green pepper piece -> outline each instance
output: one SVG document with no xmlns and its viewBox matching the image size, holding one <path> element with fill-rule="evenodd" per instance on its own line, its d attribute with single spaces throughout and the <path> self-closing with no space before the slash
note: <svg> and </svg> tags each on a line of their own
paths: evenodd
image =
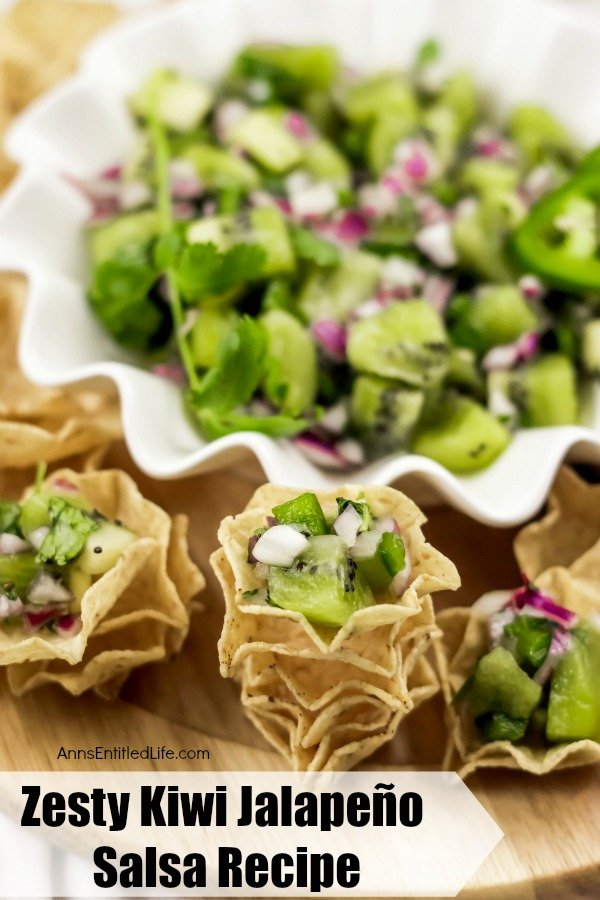
<svg viewBox="0 0 600 900">
<path fill-rule="evenodd" d="M 288 524 L 302 526 L 312 535 L 328 535 L 328 528 L 322 508 L 316 495 L 311 492 L 305 492 L 297 497 L 273 508 L 272 512 L 279 524 Z"/>
<path fill-rule="evenodd" d="M 476 722 L 477 728 L 483 740 L 487 742 L 505 740 L 514 743 L 522 739 L 527 728 L 528 723 L 527 719 L 514 718 L 503 713 L 493 712 L 484 715 L 478 718 Z"/>
<path fill-rule="evenodd" d="M 537 274 L 548 284 L 562 289 L 591 290 L 600 290 L 600 258 L 598 236 L 598 222 L 600 207 L 600 166 L 588 163 L 576 175 L 560 188 L 542 198 L 534 205 L 513 236 L 512 247 L 517 258 L 527 271 Z M 563 231 L 557 226 L 561 219 L 574 219 L 573 226 Z"/>
<path fill-rule="evenodd" d="M 504 627 L 504 634 L 508 637 L 515 639 L 515 647 L 514 651 L 516 659 L 520 666 L 530 674 L 534 673 L 543 663 L 548 653 L 552 639 L 554 627 L 549 620 L 538 617 L 523 615 L 517 617 L 510 623 Z"/>
</svg>

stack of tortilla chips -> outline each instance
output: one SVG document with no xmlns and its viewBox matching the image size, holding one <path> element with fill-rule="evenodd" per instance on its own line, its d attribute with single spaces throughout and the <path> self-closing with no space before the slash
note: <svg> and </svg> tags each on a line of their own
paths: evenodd
<svg viewBox="0 0 600 900">
<path fill-rule="evenodd" d="M 316 492 L 326 515 L 336 510 L 335 496 L 366 500 L 376 517 L 394 517 L 398 523 L 412 564 L 412 582 L 402 596 L 355 612 L 338 631 L 313 625 L 301 614 L 254 602 L 243 594 L 261 586 L 248 559 L 248 539 L 262 525 L 274 506 L 295 497 L 299 491 L 267 484 L 257 491 L 242 514 L 223 520 L 219 532 L 220 548 L 210 559 L 222 585 L 226 603 L 225 623 L 219 644 L 221 672 L 225 677 L 236 676 L 242 683 L 242 701 L 248 715 L 265 737 L 299 770 L 347 770 L 392 738 L 402 717 L 440 688 L 433 670 L 423 655 L 437 633 L 430 592 L 459 587 L 459 577 L 453 564 L 425 541 L 421 528 L 426 518 L 410 499 L 392 488 L 345 486 L 331 492 Z"/>
<path fill-rule="evenodd" d="M 82 629 L 72 637 L 44 631 L 28 634 L 21 629 L 0 630 L 0 665 L 7 665 L 9 685 L 17 695 L 47 683 L 57 683 L 74 695 L 90 689 L 107 698 L 115 697 L 132 669 L 146 663 L 160 660 L 180 649 L 189 627 L 191 600 L 204 585 L 203 576 L 187 555 L 187 517 L 179 515 L 172 520 L 165 512 L 142 496 L 131 478 L 121 471 L 111 470 L 78 474 L 69 470 L 61 470 L 51 475 L 43 487 L 51 493 L 54 480 L 66 481 L 78 488 L 90 505 L 108 518 L 120 521 L 138 536 L 124 551 L 116 565 L 94 583 L 81 600 Z"/>
<path fill-rule="evenodd" d="M 546 594 L 584 619 L 600 615 L 600 485 L 592 486 L 580 479 L 572 470 L 565 468 L 560 472 L 549 500 L 549 510 L 546 516 L 522 529 L 515 542 L 515 551 L 521 571 Z M 547 747 L 499 741 L 482 743 L 472 719 L 450 704 L 452 699 L 470 674 L 479 658 L 489 650 L 489 638 L 486 619 L 469 607 L 445 610 L 436 618 L 444 636 L 436 644 L 436 654 L 446 703 L 449 733 L 445 764 L 447 768 L 458 769 L 462 778 L 482 767 L 506 767 L 541 774 L 557 769 L 583 765 L 600 760 L 600 744 L 589 739 Z"/>
</svg>

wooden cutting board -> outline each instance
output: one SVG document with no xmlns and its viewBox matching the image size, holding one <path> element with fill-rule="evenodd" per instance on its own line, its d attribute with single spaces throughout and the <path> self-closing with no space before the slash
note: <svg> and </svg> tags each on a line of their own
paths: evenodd
<svg viewBox="0 0 600 900">
<path fill-rule="evenodd" d="M 48 688 L 15 700 L 1 678 L 0 690 L 3 719 L 0 734 L 0 769 L 9 770 L 110 769 L 264 770 L 285 769 L 285 761 L 273 752 L 242 715 L 236 684 L 219 678 L 216 649 L 223 609 L 220 593 L 207 561 L 216 544 L 216 529 L 221 518 L 242 508 L 264 476 L 250 455 L 239 458 L 228 470 L 174 482 L 155 482 L 136 471 L 123 447 L 114 448 L 105 464 L 124 468 L 134 476 L 144 494 L 172 513 L 184 512 L 190 517 L 192 553 L 207 577 L 206 611 L 194 615 L 189 637 L 180 655 L 168 663 L 145 667 L 132 675 L 118 701 L 110 705 L 91 696 L 74 699 L 56 688 Z M 600 897 L 600 766 L 554 774 L 541 779 L 513 772 L 487 772 L 472 778 L 468 784 L 506 835 L 460 896 L 472 900 L 546 900 Z M 514 531 L 486 528 L 443 505 L 428 509 L 427 538 L 457 563 L 464 583 L 458 595 L 439 595 L 438 608 L 456 602 L 469 604 L 485 590 L 515 586 L 519 578 L 510 549 Z M 368 761 L 368 768 L 433 767 L 439 764 L 444 738 L 441 701 L 438 696 L 407 718 L 393 741 Z M 210 758 L 200 762 L 128 763 L 65 762 L 56 759 L 60 747 L 85 748 L 98 746 L 163 746 L 209 750 Z M 398 484 L 409 493 L 416 485 Z"/>
</svg>

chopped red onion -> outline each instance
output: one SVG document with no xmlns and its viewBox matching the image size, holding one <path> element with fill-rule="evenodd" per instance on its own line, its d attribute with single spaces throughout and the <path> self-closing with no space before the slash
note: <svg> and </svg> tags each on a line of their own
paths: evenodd
<svg viewBox="0 0 600 900">
<path fill-rule="evenodd" d="M 22 553 L 31 549 L 31 544 L 17 535 L 9 533 L 0 533 L 0 555 L 9 555 Z"/>
<path fill-rule="evenodd" d="M 320 217 L 325 216 L 335 210 L 338 204 L 338 198 L 331 184 L 324 182 L 318 183 L 292 192 L 289 198 L 293 214 L 301 218 Z"/>
<path fill-rule="evenodd" d="M 393 194 L 397 196 L 405 192 L 406 190 L 406 186 L 402 181 L 400 177 L 391 170 L 381 178 L 381 185 Z"/>
<path fill-rule="evenodd" d="M 175 219 L 182 220 L 193 219 L 196 215 L 196 208 L 193 203 L 181 200 L 183 201 L 176 201 L 173 205 L 173 214 Z"/>
<path fill-rule="evenodd" d="M 122 173 L 122 169 L 121 165 L 114 165 L 105 169 L 101 172 L 100 177 L 103 180 L 113 181 L 116 180 L 120 180 Z"/>
<path fill-rule="evenodd" d="M 349 416 L 347 405 L 343 400 L 328 409 L 319 421 L 319 426 L 323 428 L 327 431 L 333 434 L 341 434 L 344 430 L 348 422 Z"/>
<path fill-rule="evenodd" d="M 232 128 L 245 117 L 249 110 L 248 105 L 239 100 L 232 99 L 225 101 L 218 105 L 215 111 L 214 120 L 215 133 L 218 139 L 223 142 L 227 140 Z"/>
<path fill-rule="evenodd" d="M 498 346 L 493 348 L 484 356 L 481 364 L 484 371 L 506 370 L 512 368 L 521 362 L 526 361 L 537 354 L 539 346 L 539 333 L 531 332 L 522 336 L 512 343 Z"/>
<path fill-rule="evenodd" d="M 352 319 L 356 320 L 369 318 L 380 313 L 393 302 L 393 295 L 379 292 L 376 296 L 368 299 L 353 310 Z"/>
<path fill-rule="evenodd" d="M 28 588 L 27 595 L 27 602 L 36 605 L 41 605 L 72 602 L 73 598 L 71 591 L 45 571 L 40 571 L 35 577 Z"/>
<path fill-rule="evenodd" d="M 11 599 L 3 593 L 0 593 L 0 620 L 2 620 L 22 613 L 24 607 L 22 601 L 19 599 Z"/>
<path fill-rule="evenodd" d="M 336 452 L 345 460 L 346 466 L 355 466 L 362 465 L 365 460 L 364 450 L 361 444 L 355 439 L 348 438 L 337 442 L 334 445 Z"/>
<path fill-rule="evenodd" d="M 398 535 L 401 535 L 401 531 L 398 522 L 392 516 L 381 519 L 375 519 L 373 526 L 374 530 L 380 533 L 380 534 L 388 532 Z"/>
<path fill-rule="evenodd" d="M 24 613 L 23 619 L 25 630 L 31 633 L 38 630 L 53 619 L 62 615 L 62 610 L 54 607 L 52 607 L 36 612 L 28 611 Z"/>
<path fill-rule="evenodd" d="M 438 166 L 436 158 L 430 145 L 424 140 L 420 138 L 401 141 L 394 150 L 394 161 L 401 166 L 406 176 L 412 181 L 419 184 L 429 180 L 437 174 Z"/>
<path fill-rule="evenodd" d="M 312 129 L 306 118 L 300 113 L 296 111 L 289 111 L 284 117 L 284 125 L 289 132 L 300 141 L 305 142 L 313 138 L 314 134 Z"/>
<path fill-rule="evenodd" d="M 333 524 L 333 529 L 343 541 L 347 547 L 351 547 L 356 543 L 357 536 L 362 524 L 362 518 L 353 505 L 349 502 L 343 511 L 335 520 Z"/>
<path fill-rule="evenodd" d="M 394 577 L 391 583 L 391 590 L 393 595 L 397 597 L 402 596 L 410 584 L 412 570 L 410 558 L 406 549 L 405 550 L 405 565 Z"/>
<path fill-rule="evenodd" d="M 543 687 L 547 682 L 552 674 L 558 663 L 572 647 L 572 639 L 570 633 L 558 626 L 554 631 L 548 653 L 543 663 L 533 676 L 533 680 Z"/>
<path fill-rule="evenodd" d="M 39 550 L 50 531 L 49 526 L 41 526 L 28 534 L 28 542 L 37 550 Z"/>
<path fill-rule="evenodd" d="M 345 358 L 347 334 L 344 328 L 337 322 L 333 320 L 322 319 L 317 321 L 312 324 L 311 329 L 312 334 L 326 352 L 335 359 L 342 360 Z"/>
<path fill-rule="evenodd" d="M 453 293 L 455 284 L 454 280 L 440 275 L 428 275 L 425 280 L 422 291 L 422 295 L 434 308 L 438 313 L 443 314 L 447 308 Z"/>
<path fill-rule="evenodd" d="M 369 559 L 374 556 L 381 540 L 382 532 L 374 531 L 367 531 L 359 533 L 354 544 L 350 550 L 350 555 L 355 559 Z"/>
<path fill-rule="evenodd" d="M 335 446 L 327 443 L 310 433 L 306 433 L 293 438 L 293 443 L 303 454 L 308 459 L 315 464 L 324 468 L 334 470 L 344 470 L 353 465 L 352 461 L 347 459 Z"/>
<path fill-rule="evenodd" d="M 457 255 L 453 244 L 451 227 L 448 222 L 440 221 L 419 230 L 415 237 L 415 243 L 419 250 L 441 268 L 452 267 L 457 263 Z"/>
<path fill-rule="evenodd" d="M 547 618 L 557 622 L 567 628 L 574 626 L 577 620 L 576 614 L 570 610 L 557 604 L 554 600 L 543 594 L 534 584 L 527 584 L 513 592 L 512 599 L 515 609 L 524 610 L 528 615 L 531 609 Z"/>
<path fill-rule="evenodd" d="M 152 198 L 152 193 L 147 184 L 142 181 L 135 180 L 127 182 L 121 184 L 120 193 L 120 207 L 124 210 L 131 210 L 142 206 L 150 202 Z"/>
<path fill-rule="evenodd" d="M 82 627 L 82 621 L 80 616 L 72 615 L 64 615 L 55 620 L 55 626 L 56 632 L 63 637 L 69 637 L 74 636 L 80 632 Z"/>
<path fill-rule="evenodd" d="M 486 619 L 511 603 L 512 593 L 508 590 L 496 590 L 484 594 L 476 601 L 472 605 L 471 610 L 477 617 Z"/>
<path fill-rule="evenodd" d="M 534 202 L 542 196 L 552 190 L 556 185 L 556 175 L 554 170 L 551 166 L 545 165 L 539 165 L 530 171 L 524 181 L 522 186 L 526 197 L 529 202 Z"/>
<path fill-rule="evenodd" d="M 162 363 L 151 367 L 152 374 L 169 381 L 179 386 L 185 386 L 187 382 L 187 377 L 183 365 Z"/>
<path fill-rule="evenodd" d="M 394 215 L 397 211 L 397 196 L 387 189 L 381 184 L 366 184 L 358 190 L 358 198 L 360 210 L 367 218 L 383 218 Z"/>
<path fill-rule="evenodd" d="M 341 217 L 334 224 L 334 229 L 336 237 L 343 241 L 357 241 L 362 239 L 368 232 L 368 226 L 364 218 L 357 211 L 349 210 L 342 213 Z"/>
<path fill-rule="evenodd" d="M 203 185 L 196 173 L 194 166 L 187 160 L 176 159 L 171 162 L 169 167 L 170 187 L 171 194 L 174 200 L 193 200 L 200 196 L 203 192 Z"/>
<path fill-rule="evenodd" d="M 488 630 L 491 646 L 495 647 L 503 645 L 504 637 L 504 628 L 516 618 L 516 614 L 512 608 L 508 607 L 499 610 L 491 614 L 488 620 Z"/>
<path fill-rule="evenodd" d="M 384 261 L 381 271 L 381 279 L 385 286 L 402 287 L 408 288 L 422 285 L 425 281 L 425 270 L 411 260 L 398 256 L 390 256 Z"/>
<path fill-rule="evenodd" d="M 521 277 L 518 282 L 518 286 L 526 298 L 530 300 L 539 300 L 545 295 L 546 291 L 544 286 L 538 277 L 532 274 L 528 274 Z"/>
<path fill-rule="evenodd" d="M 252 551 L 254 558 L 263 563 L 281 567 L 291 567 L 298 556 L 309 547 L 309 540 L 291 525 L 276 525 L 265 532 L 260 536 Z"/>
</svg>

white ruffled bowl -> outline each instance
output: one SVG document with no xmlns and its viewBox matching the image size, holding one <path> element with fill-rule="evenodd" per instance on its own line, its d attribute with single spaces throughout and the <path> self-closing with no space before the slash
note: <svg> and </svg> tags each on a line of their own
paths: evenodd
<svg viewBox="0 0 600 900">
<path fill-rule="evenodd" d="M 123 100 L 150 70 L 165 64 L 210 80 L 218 79 L 238 49 L 251 40 L 336 43 L 344 61 L 362 71 L 407 63 L 422 40 L 433 36 L 441 42 L 447 67 L 468 66 L 501 109 L 523 100 L 537 101 L 556 113 L 586 146 L 600 140 L 597 94 L 600 89 L 600 36 L 566 21 L 556 9 L 535 0 L 304 0 L 187 0 L 132 17 L 94 42 L 85 53 L 79 73 L 33 105 L 11 128 L 6 143 L 8 152 L 23 169 L 0 203 L 0 267 L 24 271 L 29 277 L 29 297 L 20 342 L 20 363 L 30 379 L 42 385 L 64 385 L 101 377 L 112 379 L 120 392 L 126 441 L 137 464 L 152 477 L 169 478 L 230 464 L 244 447 L 254 452 L 269 479 L 301 487 L 322 487 L 339 481 L 339 474 L 325 472 L 310 464 L 292 444 L 252 433 L 240 433 L 206 444 L 185 418 L 177 388 L 136 366 L 134 358 L 114 344 L 91 313 L 84 297 L 88 268 L 82 228 L 89 211 L 87 202 L 62 176 L 88 177 L 125 156 L 133 133 Z M 437 494 L 483 522 L 498 525 L 519 523 L 534 514 L 543 502 L 558 467 L 565 456 L 578 461 L 600 462 L 600 391 L 596 385 L 589 400 L 584 426 L 522 430 L 495 464 L 475 475 L 458 477 L 431 460 L 415 455 L 394 455 L 353 473 L 356 482 L 388 483 L 406 474 L 419 475 Z"/>
</svg>

